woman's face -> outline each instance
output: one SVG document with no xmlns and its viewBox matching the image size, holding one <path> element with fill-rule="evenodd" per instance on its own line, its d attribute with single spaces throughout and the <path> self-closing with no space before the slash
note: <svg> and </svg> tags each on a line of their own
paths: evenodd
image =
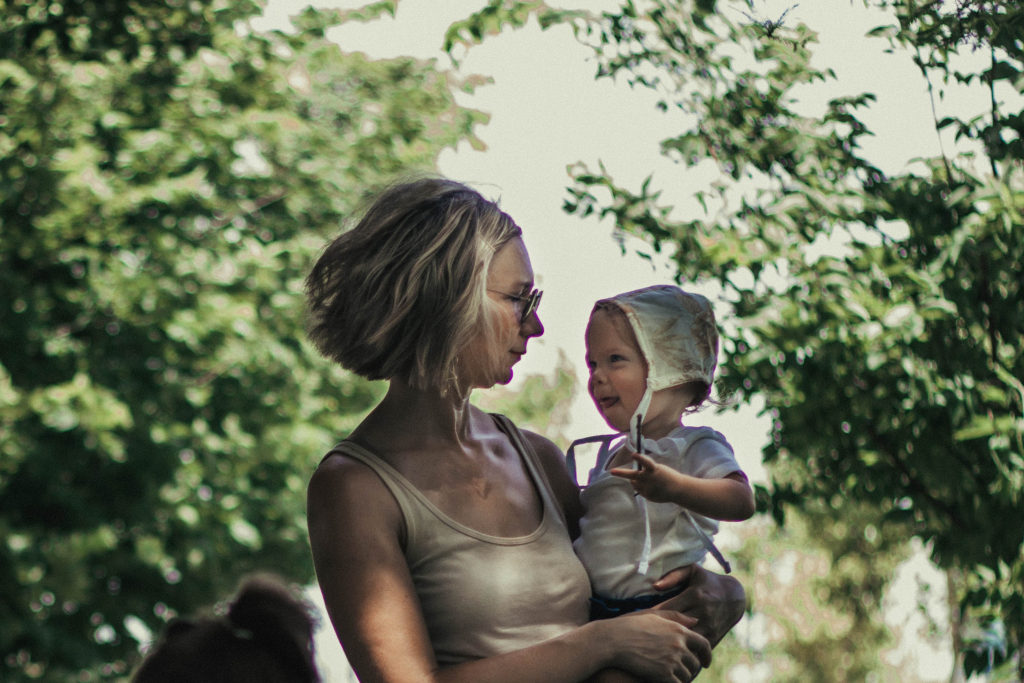
<svg viewBox="0 0 1024 683">
<path fill-rule="evenodd" d="M 524 320 L 520 320 L 524 297 L 529 295 L 534 286 L 534 274 L 525 245 L 521 238 L 515 238 L 502 246 L 494 256 L 490 265 L 486 286 L 488 298 L 497 305 L 496 333 L 491 340 L 485 335 L 481 335 L 465 350 L 460 374 L 474 387 L 486 388 L 498 384 L 507 384 L 513 376 L 512 368 L 526 352 L 528 339 L 541 335 L 544 329 L 535 310 Z"/>
</svg>

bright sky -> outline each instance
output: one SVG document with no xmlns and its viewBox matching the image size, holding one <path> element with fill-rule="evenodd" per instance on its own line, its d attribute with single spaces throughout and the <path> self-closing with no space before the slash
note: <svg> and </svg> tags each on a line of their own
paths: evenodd
<svg viewBox="0 0 1024 683">
<path fill-rule="evenodd" d="M 461 104 L 491 113 L 491 121 L 477 131 L 488 147 L 480 153 L 465 145 L 442 156 L 439 169 L 447 176 L 470 183 L 499 201 L 522 227 L 540 286 L 545 292 L 540 314 L 547 332 L 531 342 L 527 356 L 515 369 L 518 375 L 551 373 L 561 349 L 574 364 L 580 383 L 573 406 L 569 433 L 574 436 L 607 432 L 585 392 L 582 335 L 593 300 L 624 291 L 673 280 L 667 265 L 657 269 L 631 252 L 624 257 L 611 235 L 612 225 L 565 215 L 561 209 L 569 181 L 567 166 L 580 160 L 594 168 L 600 160 L 617 180 L 636 188 L 648 174 L 654 173 L 654 185 L 685 202 L 694 176 L 660 156 L 658 143 L 679 130 L 678 122 L 654 109 L 652 92 L 593 78 L 595 67 L 588 49 L 575 43 L 567 26 L 541 31 L 534 22 L 523 29 L 492 37 L 463 56 L 460 73 L 490 75 L 494 82 L 460 98 Z M 786 17 L 786 24 L 807 23 L 821 34 L 813 53 L 819 65 L 833 68 L 846 94 L 876 92 L 879 103 L 863 118 L 877 136 L 865 144 L 867 154 L 885 171 L 899 172 L 913 156 L 939 154 L 927 93 L 915 67 L 906 56 L 885 55 L 883 40 L 865 40 L 867 30 L 888 22 L 882 13 L 853 2 L 820 0 L 795 4 Z M 443 68 L 452 64 L 439 49 L 448 24 L 484 6 L 484 0 L 400 0 L 397 16 L 368 24 L 351 23 L 328 34 L 347 51 L 363 51 L 376 58 L 406 55 L 436 58 Z M 769 426 L 751 408 L 723 415 L 702 412 L 701 419 L 730 437 L 746 471 L 755 481 L 764 479 L 759 452 Z M 307 3 L 303 0 L 270 0 L 265 14 L 267 25 L 280 27 Z M 752 12 L 758 17 L 777 18 L 794 3 L 761 0 Z M 818 110 L 836 93 L 834 87 L 807 91 L 803 106 Z M 550 4 L 598 11 L 618 5 L 610 0 L 550 2 Z M 356 0 L 318 0 L 320 6 L 355 6 Z M 742 21 L 745 2 L 722 3 Z"/>
<path fill-rule="evenodd" d="M 655 111 L 651 93 L 593 79 L 595 68 L 587 49 L 575 43 L 566 26 L 543 31 L 535 24 L 491 38 L 467 52 L 459 70 L 464 74 L 486 74 L 495 80 L 472 95 L 459 95 L 461 104 L 491 113 L 491 122 L 476 131 L 488 147 L 480 153 L 465 145 L 442 156 L 439 169 L 449 177 L 468 182 L 495 199 L 522 225 L 539 286 L 546 291 L 539 313 L 547 329 L 544 337 L 531 342 L 528 354 L 517 367 L 517 374 L 550 374 L 561 349 L 573 363 L 580 381 L 569 433 L 574 436 L 608 432 L 586 395 L 582 336 L 591 304 L 598 298 L 652 284 L 672 282 L 672 271 L 629 254 L 624 257 L 611 235 L 612 225 L 565 215 L 560 209 L 569 183 L 567 166 L 581 160 L 594 168 L 601 160 L 618 181 L 636 188 L 647 175 L 655 173 L 654 185 L 683 198 L 694 181 L 681 168 L 659 157 L 658 142 L 679 130 L 670 117 Z M 804 0 L 790 10 L 785 23 L 804 22 L 820 33 L 820 43 L 813 48 L 818 65 L 832 67 L 840 84 L 807 92 L 801 103 L 813 110 L 839 94 L 875 93 L 879 100 L 862 119 L 877 135 L 865 144 L 865 153 L 887 173 L 904 170 L 915 156 L 936 156 L 940 152 L 925 84 L 907 55 L 885 54 L 885 41 L 863 37 L 870 28 L 889 22 L 881 12 L 847 0 Z M 346 26 L 328 34 L 346 51 L 363 51 L 374 57 L 405 55 L 436 58 L 443 68 L 451 63 L 439 50 L 446 26 L 482 7 L 485 0 L 401 0 L 396 18 Z M 723 416 L 702 412 L 699 420 L 722 431 L 734 445 L 742 466 L 755 481 L 764 478 L 759 456 L 768 426 L 751 408 Z M 309 3 L 302 0 L 269 0 L 264 20 L 256 28 L 285 27 L 287 18 Z M 932 670 L 921 669 L 922 681 L 948 678 L 949 662 L 945 654 L 931 653 Z M 755 0 L 754 15 L 776 19 L 794 2 Z M 583 7 L 596 11 L 617 5 L 606 0 L 549 3 L 554 5 Z M 958 104 L 983 110 L 986 94 L 964 93 Z M 331 634 L 317 642 L 326 661 L 335 657 L 336 641 Z M 328 680 L 347 680 L 337 664 L 324 664 L 332 670 Z M 350 0 L 323 0 L 319 5 L 350 6 L 361 4 Z M 745 2 L 721 3 L 740 18 Z"/>
</svg>

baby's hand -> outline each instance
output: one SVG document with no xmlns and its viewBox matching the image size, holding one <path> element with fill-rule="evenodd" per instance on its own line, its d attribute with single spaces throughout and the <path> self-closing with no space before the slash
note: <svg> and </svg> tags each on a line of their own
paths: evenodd
<svg viewBox="0 0 1024 683">
<path fill-rule="evenodd" d="M 637 469 L 622 467 L 611 468 L 609 472 L 614 475 L 630 481 L 636 493 L 653 502 L 672 502 L 670 486 L 675 470 L 659 463 L 644 455 L 633 452 L 632 457 L 637 465 Z"/>
</svg>

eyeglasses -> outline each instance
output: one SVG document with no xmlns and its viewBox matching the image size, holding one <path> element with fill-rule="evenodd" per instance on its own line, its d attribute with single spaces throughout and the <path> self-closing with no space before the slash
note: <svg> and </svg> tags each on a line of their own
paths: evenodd
<svg viewBox="0 0 1024 683">
<path fill-rule="evenodd" d="M 510 294 L 496 290 L 486 290 L 489 292 L 496 293 L 515 301 L 514 307 L 519 311 L 520 324 L 525 323 L 529 316 L 534 313 L 537 309 L 543 293 L 541 290 L 535 288 L 526 296 Z"/>
</svg>

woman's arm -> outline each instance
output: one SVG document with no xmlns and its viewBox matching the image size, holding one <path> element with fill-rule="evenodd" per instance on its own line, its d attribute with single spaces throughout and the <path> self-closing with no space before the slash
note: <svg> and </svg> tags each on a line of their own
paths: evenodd
<svg viewBox="0 0 1024 683">
<path fill-rule="evenodd" d="M 753 493 L 745 475 L 739 471 L 731 473 L 724 478 L 704 479 L 682 473 L 666 465 L 656 462 L 645 455 L 634 453 L 632 457 L 637 464 L 637 469 L 619 467 L 608 470 L 611 474 L 630 480 L 638 494 L 653 502 L 670 502 L 712 519 L 727 521 L 742 521 L 752 516 L 755 510 Z"/>
<path fill-rule="evenodd" d="M 316 573 L 329 616 L 350 664 L 361 680 L 380 681 L 429 680 L 429 673 L 437 666 L 401 552 L 399 540 L 405 531 L 399 507 L 378 477 L 367 466 L 336 455 L 326 459 L 314 473 L 307 491 L 307 522 Z"/>
<path fill-rule="evenodd" d="M 741 618 L 746 608 L 746 596 L 741 584 L 732 577 L 720 575 L 706 570 L 698 565 L 691 565 L 670 571 L 653 584 L 658 591 L 667 591 L 685 584 L 683 592 L 659 605 L 653 609 L 677 611 L 696 618 L 697 622 L 694 628 L 708 639 L 712 647 L 716 646 Z M 638 683 L 637 678 L 621 670 L 606 669 L 591 679 L 589 683 Z"/>
<path fill-rule="evenodd" d="M 441 669 L 437 664 L 402 550 L 404 530 L 401 513 L 390 493 L 373 472 L 361 464 L 338 456 L 327 459 L 315 473 L 309 485 L 307 510 L 310 539 L 318 579 L 331 621 L 352 667 L 361 680 L 391 683 L 419 683 L 469 681 L 560 683 L 583 680 L 605 667 L 619 667 L 645 679 L 686 681 L 711 660 L 708 640 L 687 627 L 693 621 L 675 612 L 651 613 L 584 625 L 566 634 L 524 649 Z"/>
</svg>

